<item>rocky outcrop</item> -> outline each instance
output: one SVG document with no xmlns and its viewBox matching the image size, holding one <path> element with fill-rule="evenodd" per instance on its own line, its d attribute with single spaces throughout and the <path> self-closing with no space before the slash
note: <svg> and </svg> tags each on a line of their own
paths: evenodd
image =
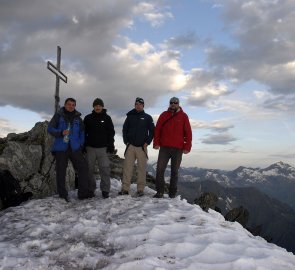
<svg viewBox="0 0 295 270">
<path fill-rule="evenodd" d="M 9 170 L 14 177 L 19 181 L 21 188 L 23 192 L 32 192 L 35 199 L 52 195 L 56 193 L 56 188 L 55 159 L 50 150 L 53 142 L 53 138 L 47 131 L 48 121 L 43 122 L 38 122 L 30 131 L 19 134 L 10 133 L 6 138 L 0 138 L 0 170 Z M 123 172 L 123 164 L 124 160 L 117 155 L 110 155 L 111 165 L 111 178 L 121 179 Z M 75 172 L 71 163 L 69 161 L 66 177 L 67 188 L 70 190 L 75 188 Z M 147 185 L 153 189 L 155 186 L 155 179 L 151 175 L 147 174 Z M 135 167 L 132 182 L 136 182 L 137 172 L 136 165 Z"/>
<path fill-rule="evenodd" d="M 216 205 L 218 201 L 218 198 L 216 194 L 209 192 L 204 192 L 206 193 L 202 193 L 200 197 L 195 200 L 194 203 L 198 205 L 203 209 L 201 210 L 208 212 L 209 208 L 215 210 Z"/>
<path fill-rule="evenodd" d="M 237 222 L 241 224 L 245 229 L 249 219 L 249 211 L 242 206 L 236 208 L 235 208 L 234 208 L 229 211 L 225 216 L 225 220 L 233 222 Z"/>
<path fill-rule="evenodd" d="M 40 198 L 54 194 L 56 189 L 55 176 L 55 159 L 50 151 L 53 140 L 52 136 L 47 133 L 47 129 L 48 121 L 36 123 L 33 129 L 27 132 L 19 134 L 10 134 L 5 138 L 0 140 L 0 169 L 5 170 L 5 169 L 9 170 L 14 177 L 19 180 L 20 185 L 23 191 L 25 192 L 29 191 L 33 193 L 34 198 Z M 69 188 L 74 187 L 74 179 L 75 173 L 70 163 L 67 170 L 66 181 Z"/>
<path fill-rule="evenodd" d="M 221 208 L 217 207 L 217 206 L 219 199 L 217 195 L 215 193 L 211 192 L 203 192 L 205 193 L 201 193 L 200 197 L 194 200 L 194 204 L 195 204 L 199 205 L 202 209 L 202 210 L 206 212 L 210 209 L 214 210 L 222 214 Z M 246 225 L 248 223 L 249 217 L 249 211 L 242 206 L 240 206 L 229 210 L 224 216 L 226 221 L 236 222 L 240 223 L 244 228 L 247 228 Z"/>
</svg>

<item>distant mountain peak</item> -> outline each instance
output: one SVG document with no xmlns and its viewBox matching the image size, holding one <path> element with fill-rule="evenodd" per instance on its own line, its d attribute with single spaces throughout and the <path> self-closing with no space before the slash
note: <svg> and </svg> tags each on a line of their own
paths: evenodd
<svg viewBox="0 0 295 270">
<path fill-rule="evenodd" d="M 290 165 L 281 161 L 277 162 L 262 170 L 265 171 L 276 170 L 278 172 L 288 172 L 286 171 L 290 172 L 290 171 L 294 172 L 295 170 L 295 168 L 294 168 Z"/>
<path fill-rule="evenodd" d="M 250 167 L 240 166 L 238 167 L 234 170 L 232 171 L 235 172 L 246 170 L 254 171 L 255 170 L 260 170 L 260 168 L 258 167 L 254 167 L 256 168 Z"/>
<path fill-rule="evenodd" d="M 283 168 L 288 168 L 293 167 L 288 164 L 281 161 L 278 162 L 273 164 L 275 166 Z"/>
</svg>

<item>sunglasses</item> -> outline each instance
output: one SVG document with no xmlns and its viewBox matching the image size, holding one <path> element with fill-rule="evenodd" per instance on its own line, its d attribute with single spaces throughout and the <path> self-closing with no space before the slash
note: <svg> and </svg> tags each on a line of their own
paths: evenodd
<svg viewBox="0 0 295 270">
<path fill-rule="evenodd" d="M 178 102 L 170 102 L 170 104 L 178 104 Z"/>
</svg>

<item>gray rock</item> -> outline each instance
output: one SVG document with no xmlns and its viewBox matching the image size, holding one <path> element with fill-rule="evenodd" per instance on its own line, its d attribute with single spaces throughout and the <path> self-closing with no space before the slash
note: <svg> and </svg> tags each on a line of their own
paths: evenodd
<svg viewBox="0 0 295 270">
<path fill-rule="evenodd" d="M 233 222 L 237 222 L 241 224 L 245 229 L 249 219 L 249 211 L 242 206 L 239 206 L 241 207 L 231 209 L 225 216 L 225 220 Z"/>
<path fill-rule="evenodd" d="M 0 157 L 0 169 L 4 169 L 9 168 L 10 171 L 13 172 L 14 177 L 18 179 L 26 178 L 27 176 L 32 175 L 37 173 L 40 166 L 42 155 L 42 149 L 41 145 L 31 145 L 21 142 L 9 141 L 4 149 L 2 154 Z"/>
<path fill-rule="evenodd" d="M 0 144 L 0 169 L 8 169 L 16 179 L 18 179 L 23 191 L 29 191 L 33 193 L 35 198 L 40 198 L 51 195 L 56 194 L 55 169 L 55 159 L 50 151 L 53 140 L 52 136 L 47 133 L 48 121 L 36 123 L 33 129 L 27 132 L 19 134 L 10 134 L 5 138 L 1 139 Z M 70 188 L 74 188 L 74 171 L 72 166 L 70 163 L 67 170 L 66 180 L 67 184 Z"/>
<path fill-rule="evenodd" d="M 216 205 L 218 201 L 218 198 L 216 194 L 209 192 L 204 192 L 206 193 L 202 193 L 200 197 L 195 200 L 194 203 L 200 206 L 204 211 L 208 212 L 209 208 L 215 210 Z"/>
</svg>

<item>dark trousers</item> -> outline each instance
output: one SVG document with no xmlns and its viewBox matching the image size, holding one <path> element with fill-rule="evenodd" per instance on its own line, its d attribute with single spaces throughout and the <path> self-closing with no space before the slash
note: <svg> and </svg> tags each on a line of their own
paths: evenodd
<svg viewBox="0 0 295 270">
<path fill-rule="evenodd" d="M 171 159 L 171 172 L 170 181 L 169 194 L 174 196 L 177 192 L 178 172 L 182 159 L 183 150 L 179 149 L 170 147 L 161 147 L 159 151 L 156 174 L 156 188 L 157 192 L 162 193 L 164 193 L 165 185 L 165 183 L 164 176 L 167 165 L 170 159 Z"/>
<path fill-rule="evenodd" d="M 78 197 L 88 197 L 90 190 L 90 179 L 88 175 L 88 169 L 87 162 L 81 151 L 82 150 L 74 151 L 69 149 L 65 152 L 55 152 L 56 162 L 56 172 L 57 192 L 61 198 L 66 198 L 68 195 L 65 185 L 66 170 L 68 165 L 68 160 L 70 159 L 74 167 L 78 174 Z"/>
</svg>

